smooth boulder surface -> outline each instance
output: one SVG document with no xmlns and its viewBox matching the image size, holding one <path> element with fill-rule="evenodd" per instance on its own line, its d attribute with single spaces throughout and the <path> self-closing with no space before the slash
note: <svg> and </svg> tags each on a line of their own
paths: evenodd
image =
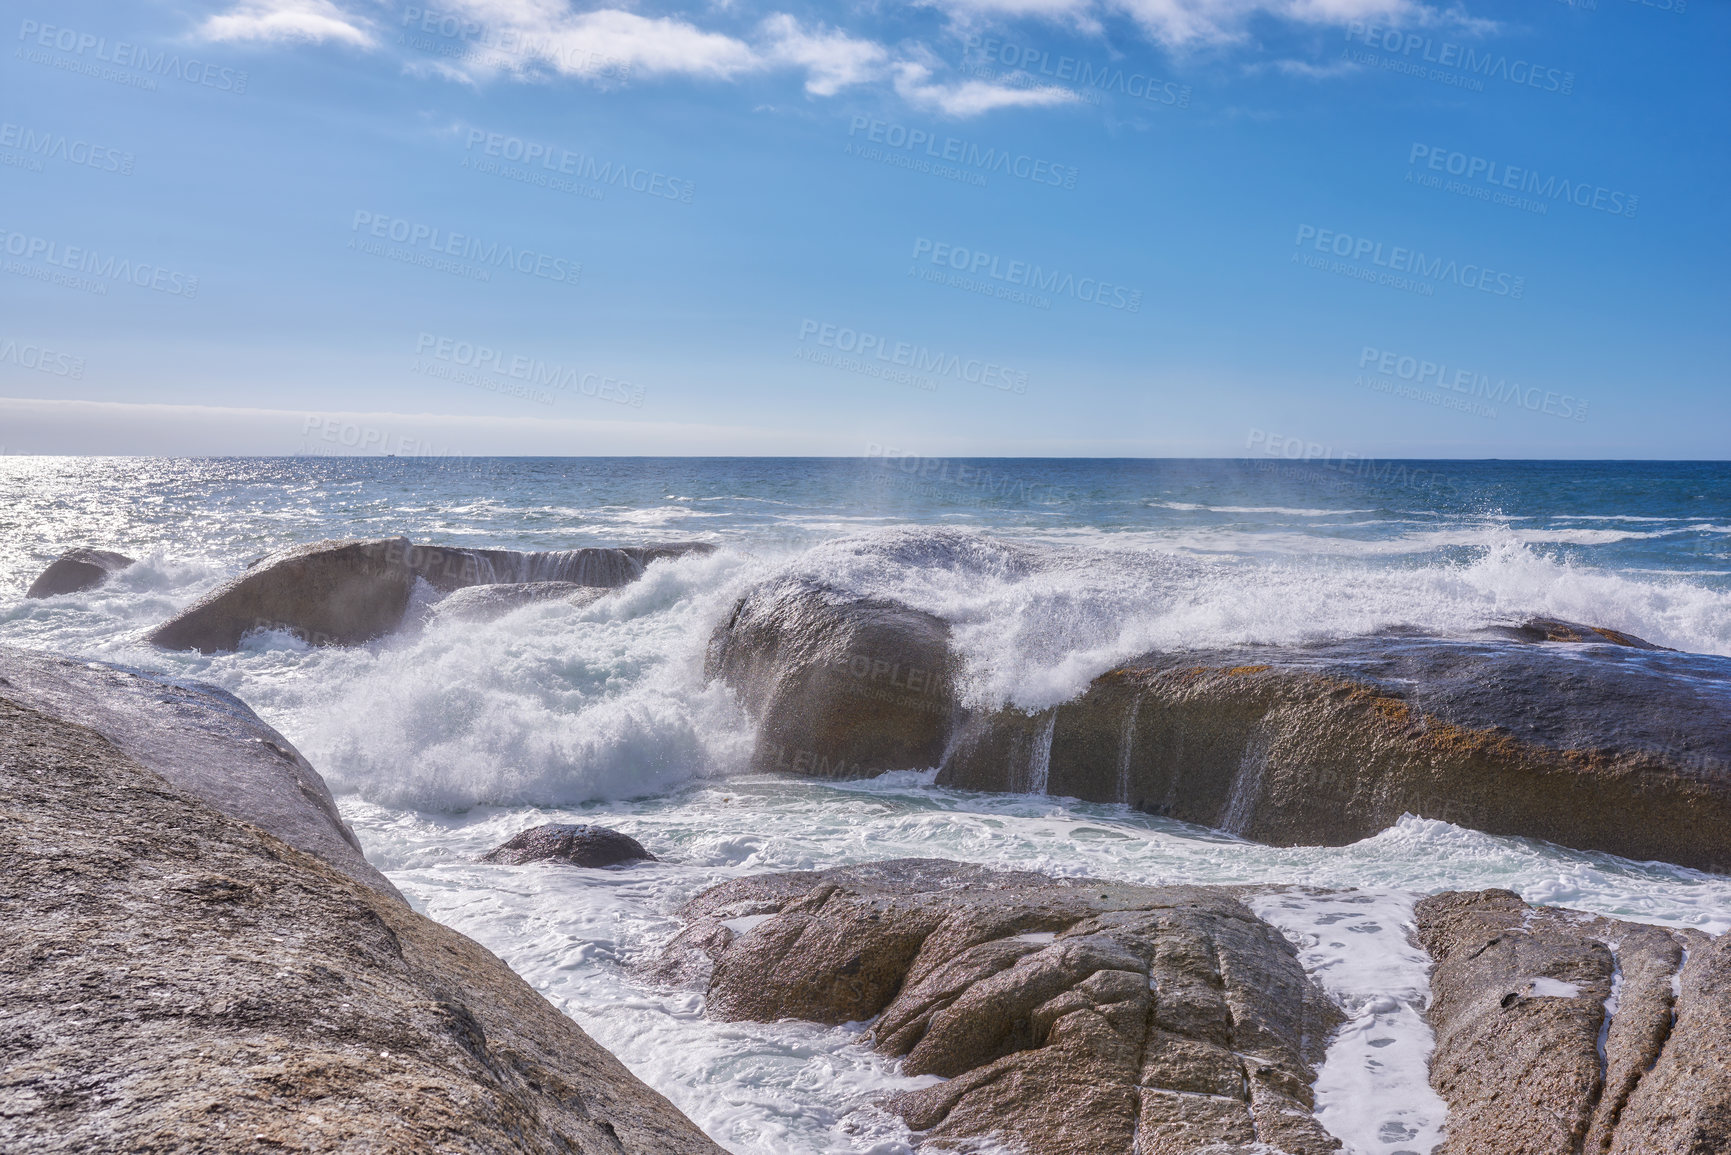
<svg viewBox="0 0 1731 1155">
<path fill-rule="evenodd" d="M 47 567 L 28 588 L 25 597 L 36 599 L 84 591 L 99 586 L 112 574 L 135 564 L 135 560 L 119 553 L 88 548 L 75 548 L 64 553 Z"/>
<path fill-rule="evenodd" d="M 516 865 L 539 861 L 553 861 L 580 867 L 601 868 L 636 861 L 654 861 L 656 857 L 628 835 L 603 827 L 586 824 L 566 824 L 550 823 L 524 830 L 482 857 L 483 862 Z"/>
<path fill-rule="evenodd" d="M 449 620 L 482 621 L 493 620 L 525 605 L 554 600 L 563 600 L 579 607 L 588 605 L 611 591 L 606 588 L 586 586 L 571 582 L 546 581 L 511 584 L 493 584 L 470 586 L 452 592 L 433 606 L 432 615 L 433 620 Z"/>
<path fill-rule="evenodd" d="M 932 767 L 943 757 L 954 709 L 949 629 L 941 619 L 888 601 L 850 597 L 811 582 L 787 582 L 760 587 L 742 599 L 711 638 L 706 665 L 708 677 L 724 679 L 757 722 L 753 767 L 758 770 L 831 778 L 869 777 L 886 771 Z"/>
<path fill-rule="evenodd" d="M 239 699 L 220 688 L 134 668 L 79 661 L 0 645 L 0 699 L 93 729 L 127 756 L 190 795 L 231 816 L 253 824 L 369 886 L 394 897 L 399 893 L 363 856 L 358 840 L 343 820 L 322 777 L 286 738 L 262 721 Z"/>
<path fill-rule="evenodd" d="M 1292 944 L 1222 887 L 1149 887 L 994 870 L 943 860 L 914 859 L 823 871 L 764 875 L 725 883 L 696 896 L 681 912 L 690 924 L 662 952 L 655 976 L 707 990 L 706 1014 L 722 1020 L 799 1018 L 830 1024 L 873 1019 L 871 1042 L 887 1055 L 903 1056 L 904 1073 L 941 1075 L 949 1081 L 895 1097 L 890 1104 L 932 1149 L 967 1150 L 978 1142 L 998 1142 L 1031 1155 L 1093 1155 L 1108 1151 L 1163 1155 L 1272 1150 L 1298 1155 L 1336 1151 L 1340 1145 L 1311 1116 L 1313 1071 L 1340 1013 L 1300 967 Z"/>
<path fill-rule="evenodd" d="M 0 902 L 8 913 L 0 945 L 0 1150 L 79 1153 L 346 1151 L 417 1155 L 592 1152 L 637 1155 L 718 1155 L 720 1149 L 487 950 L 258 827 L 224 814 L 140 764 L 95 731 L 0 698 Z"/>
<path fill-rule="evenodd" d="M 213 652 L 234 649 L 247 632 L 263 629 L 287 630 L 313 645 L 354 645 L 390 632 L 402 621 L 416 576 L 409 564 L 410 544 L 405 538 L 364 541 L 323 541 L 278 551 L 258 561 L 244 573 L 217 588 L 147 635 L 147 640 L 159 647 Z"/>
<path fill-rule="evenodd" d="M 1415 910 L 1420 939 L 1435 960 L 1429 1016 L 1437 1036 L 1430 1081 L 1450 1107 L 1443 1155 L 1699 1155 L 1731 1150 L 1731 936 L 1709 937 L 1698 932 L 1624 922 L 1557 908 L 1530 907 L 1509 891 L 1440 894 L 1420 901 Z"/>
</svg>

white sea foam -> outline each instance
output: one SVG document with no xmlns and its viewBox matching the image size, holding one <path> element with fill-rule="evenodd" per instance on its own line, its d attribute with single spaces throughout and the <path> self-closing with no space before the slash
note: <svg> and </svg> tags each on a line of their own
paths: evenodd
<svg viewBox="0 0 1731 1155">
<path fill-rule="evenodd" d="M 1435 1038 L 1423 1015 L 1428 1002 L 1430 958 L 1413 940 L 1413 897 L 1410 893 L 1354 890 L 1322 893 L 1297 890 L 1253 896 L 1249 904 L 1255 913 L 1280 929 L 1299 947 L 1299 961 L 1349 1016 L 1333 1037 L 1315 1083 L 1317 1120 L 1344 1144 L 1347 1155 L 1388 1155 L 1392 1152 L 1428 1153 L 1441 1141 L 1448 1107 L 1429 1085 L 1429 1062 Z"/>
<path fill-rule="evenodd" d="M 975 702 L 1041 709 L 1075 697 L 1098 674 L 1146 651 L 1248 643 L 1296 643 L 1318 638 L 1357 636 L 1399 625 L 1460 633 L 1537 614 L 1560 617 L 1627 631 L 1661 644 L 1702 652 L 1731 653 L 1731 595 L 1686 581 L 1650 582 L 1561 561 L 1537 552 L 1508 531 L 1487 531 L 1474 558 L 1397 569 L 1323 558 L 1205 560 L 1165 551 L 1036 546 L 962 530 L 890 530 L 830 541 L 797 558 L 788 569 L 839 588 L 901 600 L 949 620 L 966 663 L 965 691 Z"/>
</svg>

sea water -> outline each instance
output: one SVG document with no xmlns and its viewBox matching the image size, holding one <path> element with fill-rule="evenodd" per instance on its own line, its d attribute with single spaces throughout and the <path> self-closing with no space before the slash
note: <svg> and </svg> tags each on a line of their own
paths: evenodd
<svg viewBox="0 0 1731 1155">
<path fill-rule="evenodd" d="M 0 459 L 0 643 L 153 667 L 229 688 L 296 743 L 326 778 L 371 858 L 423 912 L 483 942 L 733 1152 L 897 1152 L 909 1149 L 907 1131 L 875 1103 L 887 1091 L 925 1084 L 859 1042 L 865 1025 L 709 1023 L 698 994 L 647 986 L 634 971 L 678 928 L 677 905 L 706 886 L 746 874 L 916 855 L 1143 882 L 1258 885 L 1250 903 L 1298 944 L 1301 961 L 1349 1013 L 1317 1081 L 1320 1120 L 1355 1153 L 1428 1152 L 1447 1120 L 1427 1082 L 1426 960 L 1409 935 L 1412 902 L 1439 889 L 1507 887 L 1529 900 L 1716 932 L 1731 926 L 1731 879 L 1476 832 L 1412 816 L 1351 847 L 1269 848 L 1109 804 L 943 790 L 919 772 L 850 784 L 750 776 L 750 729 L 728 690 L 702 677 L 707 638 L 741 593 L 765 578 L 800 574 L 852 592 L 894 597 L 952 621 L 969 702 L 1036 710 L 1064 701 L 1113 664 L 1148 650 L 1348 636 L 1399 626 L 1461 631 L 1539 613 L 1614 628 L 1681 649 L 1731 655 L 1731 466 L 1669 463 L 1419 463 L 672 459 Z M 252 634 L 234 654 L 165 653 L 142 644 L 141 634 L 272 548 L 324 538 L 396 536 L 424 543 L 534 549 L 703 539 L 716 553 L 654 563 L 640 581 L 587 607 L 534 603 L 488 623 L 420 619 L 365 647 L 316 650 L 283 633 Z M 662 860 L 618 871 L 477 865 L 476 857 L 524 827 L 548 821 L 597 821 L 635 836 Z M 141 560 L 93 592 L 28 601 L 22 589 L 63 548 L 115 548 Z"/>
</svg>

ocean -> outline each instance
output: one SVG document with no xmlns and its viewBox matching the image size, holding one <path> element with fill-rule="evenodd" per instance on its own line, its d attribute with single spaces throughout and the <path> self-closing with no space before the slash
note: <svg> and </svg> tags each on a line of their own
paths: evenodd
<svg viewBox="0 0 1731 1155">
<path fill-rule="evenodd" d="M 676 905 L 707 885 L 744 874 L 919 855 L 1136 881 L 1277 884 L 1252 904 L 1300 943 L 1304 963 L 1352 1012 L 1318 1079 L 1319 1119 L 1356 1153 L 1428 1152 L 1445 1118 L 1426 1082 L 1425 961 L 1402 929 L 1417 896 L 1445 889 L 1506 886 L 1529 900 L 1716 932 L 1731 928 L 1731 878 L 1476 832 L 1413 816 L 1351 847 L 1274 849 L 1120 807 L 1029 795 L 981 795 L 935 787 L 932 773 L 904 772 L 865 782 L 825 783 L 749 775 L 750 730 L 728 691 L 702 677 L 707 638 L 744 589 L 790 571 L 941 614 L 952 623 L 970 703 L 1038 709 L 1067 699 L 1112 665 L 1149 650 L 1360 635 L 1400 625 L 1454 632 L 1540 614 L 1618 629 L 1678 649 L 1731 656 L 1731 464 L 1298 460 L 1270 455 L 1241 461 L 928 459 L 887 455 L 862 460 L 463 458 L 156 459 L 0 457 L 0 643 L 147 667 L 232 690 L 295 743 L 325 777 L 368 853 L 421 911 L 481 941 L 733 1152 L 895 1152 L 909 1151 L 906 1129 L 872 1102 L 886 1090 L 922 1084 L 857 1042 L 865 1027 L 706 1022 L 699 996 L 645 985 L 633 969 L 676 929 Z M 268 550 L 323 538 L 398 536 L 422 542 L 528 550 L 702 539 L 717 552 L 654 563 L 640 581 L 590 606 L 534 603 L 491 622 L 432 621 L 354 649 L 313 649 L 286 633 L 255 633 L 233 654 L 158 652 L 141 635 Z M 548 821 L 596 821 L 635 836 L 662 860 L 618 872 L 477 865 L 478 855 L 525 827 Z M 125 552 L 140 562 L 89 593 L 31 602 L 22 591 L 60 551 L 80 544 Z"/>
</svg>

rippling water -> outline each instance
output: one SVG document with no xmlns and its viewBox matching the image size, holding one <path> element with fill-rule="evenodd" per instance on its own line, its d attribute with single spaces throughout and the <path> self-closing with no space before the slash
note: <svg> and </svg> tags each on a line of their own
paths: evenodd
<svg viewBox="0 0 1731 1155">
<path fill-rule="evenodd" d="M 1065 699 L 1120 659 L 1151 649 L 1359 634 L 1398 624 L 1459 630 L 1537 612 L 1616 628 L 1677 648 L 1731 655 L 1731 467 L 1719 464 L 1158 462 L 399 459 L 133 460 L 0 457 L 0 641 L 199 677 L 234 691 L 295 742 L 326 776 L 371 856 L 421 909 L 488 944 L 729 1148 L 743 1152 L 904 1150 L 907 1135 L 870 1100 L 906 1079 L 856 1042 L 858 1028 L 706 1023 L 696 997 L 642 987 L 629 970 L 674 929 L 673 907 L 705 885 L 744 873 L 916 854 L 1126 879 L 1360 889 L 1350 900 L 1298 890 L 1258 896 L 1256 908 L 1303 944 L 1306 962 L 1354 1014 L 1320 1079 L 1321 1119 L 1357 1152 L 1427 1151 L 1443 1116 L 1424 1084 L 1423 967 L 1400 926 L 1415 895 L 1455 887 L 1507 886 L 1531 900 L 1719 931 L 1731 924 L 1731 879 L 1500 838 L 1413 818 L 1353 847 L 1272 849 L 1108 806 L 941 791 L 919 774 L 844 786 L 742 777 L 751 737 L 728 692 L 702 681 L 703 645 L 733 599 L 753 582 L 786 571 L 908 601 L 952 620 L 971 699 L 1034 708 Z M 139 636 L 268 549 L 325 537 L 397 535 L 431 543 L 534 549 L 701 539 L 721 546 L 714 555 L 654 563 L 641 581 L 586 608 L 541 602 L 487 623 L 436 621 L 359 648 L 315 651 L 282 634 L 254 635 L 233 655 L 162 653 Z M 525 825 L 565 819 L 606 822 L 636 836 L 666 861 L 617 873 L 481 866 L 473 858 Z M 141 562 L 89 594 L 26 602 L 22 589 L 63 548 L 118 548 Z"/>
</svg>

